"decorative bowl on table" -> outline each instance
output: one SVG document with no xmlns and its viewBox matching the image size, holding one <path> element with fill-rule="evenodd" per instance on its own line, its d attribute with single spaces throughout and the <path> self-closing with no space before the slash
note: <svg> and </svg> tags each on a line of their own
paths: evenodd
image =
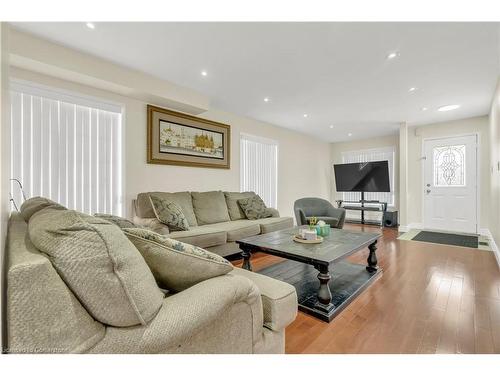
<svg viewBox="0 0 500 375">
<path fill-rule="evenodd" d="M 296 242 L 311 244 L 320 243 L 324 240 L 323 239 L 322 237 L 317 235 L 317 233 L 316 228 L 300 228 L 298 233 L 293 236 L 293 240 Z"/>
<path fill-rule="evenodd" d="M 299 234 L 297 234 L 293 236 L 293 240 L 296 242 L 307 244 L 318 244 L 323 242 L 323 237 L 319 236 L 316 237 L 316 239 L 306 239 L 302 238 Z"/>
</svg>

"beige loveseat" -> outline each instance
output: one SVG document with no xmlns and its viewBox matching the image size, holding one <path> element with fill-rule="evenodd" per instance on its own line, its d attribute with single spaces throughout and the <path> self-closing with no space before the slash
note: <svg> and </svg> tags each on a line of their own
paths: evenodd
<svg viewBox="0 0 500 375">
<path fill-rule="evenodd" d="M 159 294 L 159 309 L 150 319 L 142 324 L 123 326 L 111 326 L 100 321 L 75 295 L 53 265 L 48 256 L 38 250 L 30 239 L 31 229 L 19 213 L 13 213 L 9 222 L 7 249 L 6 305 L 7 337 L 4 347 L 6 352 L 21 353 L 284 353 L 285 327 L 295 319 L 297 308 L 297 298 L 295 290 L 291 285 L 240 269 L 235 269 L 228 274 L 206 280 L 176 294 Z M 101 314 L 120 314 L 113 311 L 114 305 L 102 310 Z M 89 292 L 96 293 L 89 285 L 80 285 Z M 141 304 L 149 306 L 145 295 Z M 72 249 L 62 249 L 70 254 Z M 98 284 L 100 280 L 92 280 Z"/>
<path fill-rule="evenodd" d="M 137 199 L 132 202 L 135 210 L 134 223 L 145 227 L 179 241 L 199 246 L 222 256 L 228 256 L 240 252 L 239 248 L 235 241 L 243 238 L 288 228 L 293 226 L 293 217 L 280 217 L 277 210 L 269 208 L 272 213 L 272 217 L 255 220 L 248 220 L 236 201 L 256 194 L 252 192 L 233 192 L 211 191 L 209 192 L 147 192 L 138 194 Z M 150 193 L 174 202 L 181 208 L 189 223 L 191 230 L 170 232 L 168 227 L 157 220 L 149 198 Z"/>
</svg>

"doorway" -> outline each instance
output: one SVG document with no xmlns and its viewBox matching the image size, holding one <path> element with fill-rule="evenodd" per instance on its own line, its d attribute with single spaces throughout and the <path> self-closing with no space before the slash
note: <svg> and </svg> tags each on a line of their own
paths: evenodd
<svg viewBox="0 0 500 375">
<path fill-rule="evenodd" d="M 474 233 L 478 232 L 477 194 L 478 190 L 477 157 L 478 140 L 476 135 L 462 136 L 423 140 L 424 159 L 423 188 L 424 189 L 423 208 L 424 228 L 457 232 Z"/>
</svg>

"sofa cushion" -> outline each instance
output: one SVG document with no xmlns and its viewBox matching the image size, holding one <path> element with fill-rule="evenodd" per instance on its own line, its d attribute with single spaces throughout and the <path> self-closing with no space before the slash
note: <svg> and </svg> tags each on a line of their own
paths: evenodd
<svg viewBox="0 0 500 375">
<path fill-rule="evenodd" d="M 230 221 L 230 219 L 224 195 L 222 191 L 212 191 L 208 192 L 191 192 L 194 211 L 197 219 L 198 225 L 203 225 L 221 222 L 225 222 Z"/>
<path fill-rule="evenodd" d="M 293 227 L 293 218 L 289 217 L 268 217 L 270 218 L 259 219 L 255 221 L 260 225 L 261 233 L 262 234 L 276 231 Z"/>
<path fill-rule="evenodd" d="M 242 199 L 237 201 L 242 210 L 244 211 L 246 218 L 252 220 L 264 218 L 272 216 L 272 212 L 268 210 L 263 200 L 257 195 L 248 198 Z"/>
<path fill-rule="evenodd" d="M 204 248 L 219 245 L 225 244 L 227 241 L 227 232 L 219 228 L 212 228 L 208 226 L 200 226 L 198 227 L 194 227 L 187 231 L 182 231 L 170 232 L 167 236 L 174 239 L 190 244 Z"/>
<path fill-rule="evenodd" d="M 175 240 L 144 229 L 131 228 L 123 230 L 132 243 L 136 246 L 143 256 L 160 285 L 170 290 L 177 291 L 181 291 L 205 280 L 229 273 L 233 268 L 230 262 L 219 256 L 199 247 L 184 243 Z"/>
<path fill-rule="evenodd" d="M 154 195 L 150 195 L 150 199 L 153 209 L 158 220 L 173 230 L 180 230 L 182 231 L 189 230 L 189 224 L 181 208 L 175 203 L 158 196 Z"/>
<path fill-rule="evenodd" d="M 238 200 L 243 199 L 249 198 L 256 195 L 254 192 L 224 192 L 225 197 L 229 215 L 232 221 L 246 219 L 245 213 L 237 203 Z"/>
<path fill-rule="evenodd" d="M 285 282 L 239 268 L 234 268 L 231 274 L 237 275 L 247 278 L 257 285 L 258 289 L 260 290 L 262 302 L 264 319 L 264 326 L 274 331 L 278 331 L 283 329 L 295 320 L 297 313 L 297 296 L 295 287 Z"/>
<path fill-rule="evenodd" d="M 43 197 L 34 197 L 27 200 L 21 205 L 20 210 L 21 215 L 26 222 L 28 222 L 33 214 L 47 207 L 51 207 L 55 209 L 65 210 L 67 208 L 49 199 Z"/>
<path fill-rule="evenodd" d="M 141 218 L 137 216 L 134 216 L 133 219 L 134 224 L 138 227 L 148 229 L 156 232 L 163 235 L 169 234 L 170 232 L 169 227 L 164 224 L 160 222 L 157 218 Z"/>
<path fill-rule="evenodd" d="M 149 192 L 147 193 L 142 193 L 138 194 L 135 206 L 136 210 L 136 215 L 143 218 L 156 218 L 152 205 L 149 198 L 150 195 L 154 195 L 168 200 L 177 204 L 182 210 L 190 226 L 194 226 L 198 225 L 195 214 L 194 214 L 192 198 L 191 197 L 191 193 L 187 192 L 177 192 L 173 193 L 163 192 Z"/>
<path fill-rule="evenodd" d="M 50 257 L 51 262 L 68 286 L 95 319 L 108 325 L 123 327 L 148 323 L 156 314 L 163 303 L 163 295 L 158 287 L 152 274 L 141 255 L 120 229 L 108 221 L 71 210 L 57 210 L 49 207 L 40 211 L 29 220 L 29 236 L 35 246 Z"/>
<path fill-rule="evenodd" d="M 254 221 L 249 220 L 245 219 L 246 220 L 230 221 L 226 222 L 207 225 L 205 227 L 213 229 L 217 229 L 223 231 L 227 233 L 227 242 L 232 242 L 248 237 L 260 234 L 261 232 L 259 224 Z"/>
<path fill-rule="evenodd" d="M 131 228 L 136 227 L 138 226 L 131 221 L 125 218 L 114 215 L 109 214 L 105 214 L 95 213 L 94 216 L 108 221 L 114 224 L 120 228 Z"/>
</svg>

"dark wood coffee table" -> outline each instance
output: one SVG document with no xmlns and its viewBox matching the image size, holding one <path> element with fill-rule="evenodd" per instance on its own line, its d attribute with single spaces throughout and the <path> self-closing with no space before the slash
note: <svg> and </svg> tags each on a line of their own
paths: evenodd
<svg viewBox="0 0 500 375">
<path fill-rule="evenodd" d="M 252 271 L 251 256 L 252 252 L 259 251 L 284 258 L 289 260 L 259 271 L 264 274 L 290 283 L 296 287 L 299 301 L 299 308 L 325 321 L 329 322 L 372 282 L 382 270 L 377 266 L 376 249 L 377 241 L 381 234 L 336 229 L 332 229 L 330 234 L 321 244 L 304 244 L 293 241 L 292 237 L 299 232 L 299 226 L 288 229 L 250 237 L 237 241 L 242 251 L 243 261 L 243 268 Z M 367 261 L 367 266 L 358 265 L 342 261 L 348 256 L 368 246 L 369 254 Z M 336 270 L 340 272 L 336 280 Z"/>
</svg>

